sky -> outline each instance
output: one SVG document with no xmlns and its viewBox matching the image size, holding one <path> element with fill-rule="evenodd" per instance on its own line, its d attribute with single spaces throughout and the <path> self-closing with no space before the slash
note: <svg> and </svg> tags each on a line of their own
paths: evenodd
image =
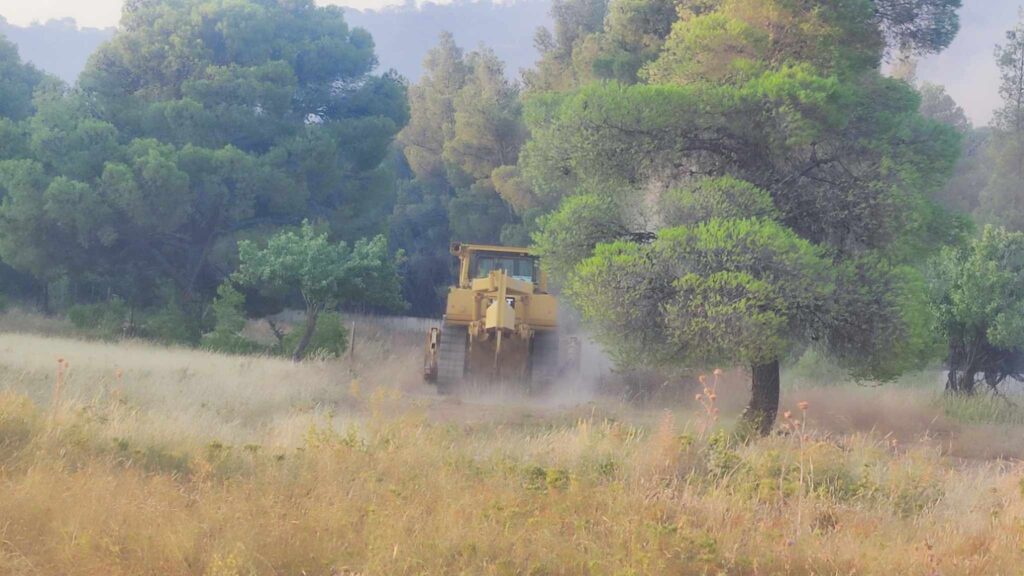
<svg viewBox="0 0 1024 576">
<path fill-rule="evenodd" d="M 13 24 L 22 26 L 37 22 L 44 22 L 51 19 L 74 18 L 82 27 L 109 27 L 117 24 L 123 0 L 0 0 L 0 14 Z M 359 9 L 378 8 L 395 4 L 402 4 L 402 0 L 317 0 L 317 4 L 323 5 L 330 4 L 347 6 Z"/>
<path fill-rule="evenodd" d="M 942 54 L 930 57 L 922 62 L 919 69 L 919 76 L 921 80 L 945 85 L 952 96 L 965 110 L 976 125 L 987 125 L 998 102 L 997 86 L 999 75 L 993 57 L 994 47 L 1016 20 L 1018 12 L 1024 5 L 1024 0 L 964 0 L 961 32 L 952 46 Z M 61 18 L 73 18 L 83 27 L 113 27 L 119 19 L 122 0 L 0 0 L 0 14 L 13 24 L 21 25 Z M 359 9 L 379 8 L 389 5 L 402 4 L 404 0 L 317 0 L 318 4 L 331 4 L 347 6 Z M 433 0 L 442 4 L 446 0 Z"/>
<path fill-rule="evenodd" d="M 1001 104 L 998 93 L 999 73 L 994 57 L 995 45 L 1005 40 L 1005 33 L 1013 27 L 1024 4 L 1024 0 L 964 0 L 961 12 L 961 30 L 951 46 L 942 53 L 928 58 L 920 63 L 918 71 L 919 79 L 946 86 L 948 93 L 965 109 L 975 126 L 986 125 L 991 119 L 993 110 Z"/>
</svg>

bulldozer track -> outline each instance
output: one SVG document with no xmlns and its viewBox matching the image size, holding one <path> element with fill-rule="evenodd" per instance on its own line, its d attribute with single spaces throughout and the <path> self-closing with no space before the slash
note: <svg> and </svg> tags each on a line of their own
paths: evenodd
<svg viewBox="0 0 1024 576">
<path fill-rule="evenodd" d="M 441 337 L 438 361 L 438 372 L 437 379 L 438 391 L 442 393 L 448 393 L 463 380 L 465 372 L 467 337 L 467 327 L 445 324 L 441 328 Z"/>
</svg>

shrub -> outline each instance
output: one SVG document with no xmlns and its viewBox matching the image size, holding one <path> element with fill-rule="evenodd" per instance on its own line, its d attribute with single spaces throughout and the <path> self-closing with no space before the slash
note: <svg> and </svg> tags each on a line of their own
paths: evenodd
<svg viewBox="0 0 1024 576">
<path fill-rule="evenodd" d="M 105 338 L 115 338 L 124 334 L 125 328 L 129 320 L 129 307 L 124 301 L 118 298 L 114 298 L 108 301 L 92 304 L 78 305 L 72 306 L 68 311 L 68 318 L 75 327 L 93 335 Z"/>
<path fill-rule="evenodd" d="M 245 296 L 225 281 L 218 289 L 218 295 L 212 305 L 215 322 L 214 331 L 203 335 L 200 343 L 203 348 L 213 351 L 231 354 L 253 354 L 265 351 L 265 347 L 244 337 L 239 333 L 245 328 L 246 320 L 244 310 Z"/>
<path fill-rule="evenodd" d="M 201 327 L 195 317 L 189 314 L 173 301 L 161 308 L 146 315 L 142 325 L 141 336 L 161 343 L 168 344 L 195 345 L 200 341 Z"/>
<path fill-rule="evenodd" d="M 307 349 L 307 356 L 318 357 L 339 357 L 348 349 L 348 332 L 345 328 L 340 314 L 332 312 L 320 314 L 313 337 Z M 288 333 L 284 338 L 282 342 L 283 349 L 281 353 L 290 357 L 302 336 L 302 329 L 295 329 Z"/>
</svg>

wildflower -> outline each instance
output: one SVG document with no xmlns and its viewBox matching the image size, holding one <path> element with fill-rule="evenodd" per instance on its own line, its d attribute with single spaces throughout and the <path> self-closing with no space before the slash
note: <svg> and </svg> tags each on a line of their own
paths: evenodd
<svg viewBox="0 0 1024 576">
<path fill-rule="evenodd" d="M 698 377 L 699 381 L 702 385 L 706 386 L 707 382 L 707 376 L 703 374 L 702 374 Z"/>
<path fill-rule="evenodd" d="M 809 402 L 805 401 L 798 402 L 798 406 L 801 411 L 807 411 L 809 407 Z"/>
<path fill-rule="evenodd" d="M 702 400 L 703 396 L 703 395 L 698 393 L 698 394 L 695 395 L 695 400 L 699 402 Z"/>
<path fill-rule="evenodd" d="M 789 420 L 791 418 L 792 414 L 790 411 L 786 411 L 783 413 L 783 417 L 785 420 Z"/>
<path fill-rule="evenodd" d="M 715 376 L 719 376 L 723 374 L 723 370 L 719 368 L 716 368 L 713 372 L 713 373 Z"/>
</svg>

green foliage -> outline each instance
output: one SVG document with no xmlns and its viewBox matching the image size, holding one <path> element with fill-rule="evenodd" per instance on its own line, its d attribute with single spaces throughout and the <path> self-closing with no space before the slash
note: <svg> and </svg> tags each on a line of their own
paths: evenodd
<svg viewBox="0 0 1024 576">
<path fill-rule="evenodd" d="M 1024 351 L 1024 233 L 1012 232 L 1000 228 L 986 227 L 981 236 L 965 246 L 945 249 L 933 265 L 930 285 L 932 302 L 943 334 L 948 341 L 950 378 L 949 388 L 954 391 L 968 393 L 974 392 L 975 375 L 982 374 L 989 386 L 996 386 L 1008 377 L 1015 377 L 1023 371 L 1019 357 Z"/>
<path fill-rule="evenodd" d="M 987 152 L 990 164 L 987 170 L 987 181 L 979 196 L 978 216 L 984 222 L 1003 226 L 1015 231 L 1024 231 L 1024 206 L 1021 201 L 1022 182 L 1024 177 L 1024 18 L 1013 29 L 1007 32 L 1005 43 L 996 47 L 996 60 L 1001 72 L 1001 83 L 999 91 L 1004 105 L 995 112 L 992 136 L 988 143 Z"/>
<path fill-rule="evenodd" d="M 1024 173 L 1021 163 L 1024 158 L 1024 125 L 1021 132 L 997 131 L 993 134 L 988 151 L 990 158 L 987 182 L 978 197 L 977 215 L 982 222 L 1000 226 L 1016 231 L 1024 231 L 1024 205 L 1021 201 L 1021 184 Z"/>
<path fill-rule="evenodd" d="M 317 358 L 340 357 L 346 353 L 349 343 L 349 335 L 341 315 L 333 312 L 327 312 L 320 315 L 317 322 L 315 331 L 308 346 L 306 355 Z M 302 330 L 293 330 L 284 337 L 282 345 L 286 355 L 297 347 L 302 336 Z"/>
<path fill-rule="evenodd" d="M 938 334 L 935 317 L 927 298 L 927 282 L 919 269 L 911 266 L 896 266 L 877 254 L 864 254 L 835 265 L 836 283 L 828 315 L 821 324 L 818 340 L 829 355 L 855 379 L 868 379 L 876 381 L 891 381 L 907 370 L 920 369 L 942 353 L 942 342 Z"/>
<path fill-rule="evenodd" d="M 489 244 L 500 244 L 503 226 L 516 222 L 514 214 L 493 188 L 488 181 L 474 183 L 470 188 L 457 191 L 455 195 L 449 202 L 448 209 L 451 238 L 456 241 Z"/>
<path fill-rule="evenodd" d="M 450 283 L 452 258 L 449 252 L 450 233 L 446 203 L 447 192 L 438 185 L 420 180 L 401 181 L 394 210 L 389 220 L 389 244 L 395 248 L 403 251 L 406 256 L 400 267 L 403 295 L 413 313 L 440 315 L 442 310 L 442 300 Z"/>
<path fill-rule="evenodd" d="M 0 117 L 18 122 L 28 117 L 35 111 L 32 100 L 34 90 L 46 79 L 45 75 L 31 64 L 21 62 L 16 45 L 4 37 L 0 37 Z"/>
<path fill-rule="evenodd" d="M 193 346 L 200 342 L 202 331 L 202 327 L 196 315 L 192 314 L 180 303 L 174 298 L 168 298 L 165 304 L 145 314 L 140 325 L 140 335 L 163 344 Z"/>
<path fill-rule="evenodd" d="M 540 220 L 535 240 L 549 272 L 622 363 L 688 367 L 743 363 L 754 366 L 755 393 L 748 414 L 764 434 L 776 408 L 778 359 L 814 340 L 855 377 L 890 379 L 937 353 L 934 324 L 917 267 L 941 246 L 963 238 L 965 221 L 944 211 L 932 198 L 946 186 L 960 151 L 960 129 L 920 115 L 921 96 L 906 83 L 880 76 L 878 68 L 888 49 L 928 52 L 943 48 L 955 33 L 957 0 L 810 2 L 783 0 L 714 0 L 676 4 L 679 16 L 670 29 L 648 26 L 643 15 L 658 12 L 656 3 L 615 3 L 603 29 L 573 38 L 570 58 L 561 42 L 551 42 L 536 75 L 528 80 L 531 91 L 561 87 L 563 94 L 532 94 L 523 113 L 531 136 L 520 156 L 519 171 L 539 206 L 561 206 Z M 587 63 L 612 62 L 604 71 L 626 83 L 588 83 Z M 617 76 L 626 51 L 644 63 L 638 74 Z M 656 59 L 625 48 L 627 38 L 655 49 Z"/>
<path fill-rule="evenodd" d="M 642 75 L 652 82 L 689 82 L 696 81 L 739 82 L 746 81 L 782 64 L 804 61 L 827 73 L 858 72 L 876 67 L 880 61 L 885 45 L 873 13 L 873 2 L 866 0 L 825 4 L 809 10 L 805 3 L 786 0 L 732 0 L 713 11 L 676 21 L 660 57 L 643 71 Z"/>
<path fill-rule="evenodd" d="M 239 283 L 271 294 L 282 295 L 297 292 L 305 303 L 306 325 L 294 349 L 293 357 L 297 362 L 304 356 L 316 335 L 320 313 L 343 304 L 363 304 L 389 310 L 401 309 L 406 305 L 401 297 L 401 285 L 397 273 L 397 261 L 388 253 L 386 240 L 381 236 L 368 240 L 359 240 L 351 248 L 343 242 L 331 243 L 326 234 L 317 231 L 306 221 L 298 231 L 287 230 L 274 235 L 263 249 L 248 241 L 239 243 L 240 266 L 233 278 Z M 323 332 L 324 346 L 328 349 L 340 338 L 334 331 Z"/>
<path fill-rule="evenodd" d="M 421 282 L 406 281 L 404 291 L 416 314 L 436 314 L 440 309 L 440 300 L 450 283 L 448 246 L 451 241 L 487 243 L 520 243 L 527 241 L 537 207 L 535 196 L 516 166 L 521 147 L 527 135 L 522 116 L 518 85 L 507 78 L 503 63 L 487 48 L 464 54 L 449 34 L 442 34 L 438 43 L 426 56 L 424 76 L 409 92 L 411 116 L 409 124 L 399 135 L 403 156 L 414 179 L 400 184 L 399 198 L 391 217 L 391 240 L 408 254 L 407 270 Z"/>
<path fill-rule="evenodd" d="M 358 241 L 351 249 L 344 243 L 331 243 L 325 233 L 320 233 L 306 221 L 298 231 L 285 230 L 272 237 L 265 248 L 261 249 L 251 242 L 245 241 L 239 244 L 240 266 L 234 277 L 239 283 L 275 293 L 285 293 L 290 290 L 297 290 L 307 305 L 320 310 L 340 304 L 364 304 L 394 309 L 402 307 L 394 259 L 388 253 L 384 237 Z"/>
<path fill-rule="evenodd" d="M 75 305 L 68 309 L 68 319 L 78 329 L 105 338 L 116 338 L 126 333 L 125 329 L 130 319 L 130 312 L 129 307 L 122 299 L 114 299 L 100 303 Z"/>
<path fill-rule="evenodd" d="M 676 3 L 664 0 L 613 0 L 609 5 L 605 23 L 604 44 L 610 45 L 605 54 L 596 59 L 594 63 L 595 70 L 601 77 L 635 82 L 639 70 L 647 62 L 656 58 L 667 36 L 676 17 Z"/>
<path fill-rule="evenodd" d="M 928 83 L 924 83 L 918 89 L 921 95 L 921 103 L 920 112 L 925 117 L 943 123 L 962 133 L 966 133 L 972 129 L 972 125 L 965 112 L 947 92 L 943 86 Z"/>
<path fill-rule="evenodd" d="M 249 355 L 258 354 L 266 352 L 267 347 L 237 334 L 219 331 L 215 331 L 203 334 L 199 344 L 204 349 L 219 353 L 237 355 Z"/>
<path fill-rule="evenodd" d="M 565 289 L 586 319 L 597 325 L 599 337 L 639 363 L 676 364 L 699 367 L 729 363 L 760 364 L 782 356 L 794 339 L 813 325 L 833 289 L 830 267 L 822 252 L 775 222 L 760 220 L 712 220 L 696 226 L 663 229 L 649 246 L 626 242 L 597 245 L 594 255 L 577 265 Z"/>
<path fill-rule="evenodd" d="M 381 232 L 393 198 L 393 176 L 381 167 L 391 142 L 408 117 L 404 85 L 394 74 L 374 75 L 373 41 L 364 30 L 349 29 L 338 7 L 317 7 L 311 2 L 174 0 L 166 2 L 139 2 L 127 7 L 116 35 L 94 55 L 74 91 L 52 82 L 34 81 L 36 96 L 24 125 L 0 121 L 4 167 L 0 168 L 0 187 L 6 198 L 0 209 L 0 255 L 13 266 L 43 279 L 65 276 L 92 293 L 114 292 L 138 308 L 155 309 L 166 304 L 167 283 L 186 301 L 207 301 L 235 263 L 235 244 L 238 237 L 266 236 L 281 226 L 314 214 L 347 240 Z M 14 53 L 0 49 L 0 68 Z M 204 308 L 198 305 L 188 308 L 192 316 Z M 13 93 L 1 106 L 19 101 Z"/>
<path fill-rule="evenodd" d="M 700 179 L 684 187 L 670 190 L 661 197 L 660 213 L 666 226 L 688 226 L 715 218 L 728 219 L 744 219 L 748 218 L 778 220 L 780 216 L 772 201 L 770 194 L 747 182 L 730 177 Z"/>
<path fill-rule="evenodd" d="M 445 142 L 443 156 L 449 168 L 449 180 L 458 186 L 461 174 L 478 181 L 490 178 L 492 172 L 500 166 L 516 164 L 519 150 L 526 136 L 522 120 L 517 86 L 511 83 L 505 75 L 503 63 L 490 50 L 482 49 L 467 56 L 466 63 L 468 74 L 465 84 L 459 91 L 453 102 L 454 122 L 452 137 Z"/>
<path fill-rule="evenodd" d="M 588 258 L 599 244 L 611 243 L 629 236 L 630 228 L 622 218 L 617 218 L 621 213 L 613 199 L 597 194 L 579 194 L 566 199 L 556 211 L 540 219 L 541 230 L 534 236 L 535 248 L 542 259 L 542 265 L 552 280 L 558 283 L 565 282 L 578 264 Z"/>
<path fill-rule="evenodd" d="M 687 82 L 705 80 L 720 82 L 745 81 L 775 67 L 793 62 L 806 62 L 830 74 L 856 74 L 876 68 L 888 50 L 909 54 L 938 53 L 951 43 L 959 28 L 958 11 L 961 0 L 854 0 L 842 2 L 814 3 L 786 0 L 732 0 L 725 2 L 703 2 L 691 7 L 686 16 L 676 21 L 666 39 L 660 57 L 640 73 L 651 82 Z"/>
<path fill-rule="evenodd" d="M 1024 234 L 1008 232 L 994 227 L 986 227 L 980 238 L 963 248 L 950 248 L 944 251 L 936 266 L 935 288 L 938 289 L 936 302 L 942 324 L 949 332 L 969 332 L 968 338 L 978 334 L 997 346 L 1012 348 L 1024 344 L 1024 294 L 1021 290 L 1024 277 Z"/>
<path fill-rule="evenodd" d="M 217 297 L 211 306 L 215 322 L 213 331 L 203 335 L 200 343 L 203 348 L 214 351 L 232 354 L 252 354 L 263 351 L 264 347 L 244 337 L 241 333 L 247 324 L 244 309 L 245 299 L 244 295 L 233 287 L 229 282 L 225 282 L 218 288 Z"/>
<path fill-rule="evenodd" d="M 1005 43 L 997 46 L 996 53 L 996 61 L 1000 69 L 1001 74 L 1000 95 L 1004 101 L 1004 106 L 995 112 L 995 125 L 1004 130 L 1020 131 L 1024 125 L 1024 102 L 1021 102 L 1021 96 L 1024 91 L 1024 72 L 1021 67 L 1024 62 L 1024 20 L 1016 23 L 1015 27 L 1006 33 Z"/>
<path fill-rule="evenodd" d="M 90 111 L 87 96 L 73 92 L 68 92 L 61 86 L 50 86 L 36 97 L 38 112 L 29 120 L 30 134 L 30 146 L 32 157 L 47 167 L 49 173 L 82 181 L 88 181 L 97 177 L 107 161 L 117 161 L 121 154 L 118 141 L 120 136 L 116 127 L 109 122 L 97 117 Z"/>
<path fill-rule="evenodd" d="M 887 378 L 935 350 L 928 337 L 929 316 L 912 269 L 897 262 L 911 262 L 951 237 L 950 219 L 927 198 L 949 172 L 956 152 L 956 135 L 951 129 L 919 119 L 915 94 L 903 85 L 878 79 L 864 86 L 843 86 L 804 67 L 771 72 L 741 86 L 591 86 L 570 97 L 531 101 L 531 128 L 535 137 L 524 152 L 524 173 L 535 179 L 537 190 L 570 195 L 560 210 L 544 220 L 537 241 L 554 275 L 567 274 L 601 241 L 645 238 L 650 225 L 690 224 L 717 214 L 735 218 L 747 214 L 772 217 L 804 239 L 827 249 L 842 280 L 813 329 L 846 364 L 864 374 Z M 661 194 L 656 204 L 629 200 L 651 192 L 635 183 L 662 180 L 675 166 L 707 163 L 709 172 L 724 166 L 753 177 L 766 177 L 764 190 L 736 179 L 687 181 Z M 816 160 L 812 149 L 825 140 L 835 141 L 837 153 L 877 163 L 878 171 L 861 173 L 856 182 L 848 178 L 839 156 Z M 871 98 L 882 91 L 896 97 L 882 104 L 886 109 L 863 113 Z M 931 136 L 912 151 L 903 138 L 914 133 Z M 783 126 L 763 114 L 766 107 L 788 117 Z M 767 157 L 752 153 L 735 155 L 733 151 L 767 149 L 774 151 Z M 872 134 L 874 140 L 851 141 L 845 133 Z M 708 287 L 693 288 L 706 297 Z M 863 179 L 870 179 L 877 184 L 865 187 Z"/>
<path fill-rule="evenodd" d="M 455 123 L 454 102 L 459 90 L 465 85 L 470 70 L 464 59 L 463 51 L 456 45 L 451 34 L 445 33 L 440 36 L 437 46 L 430 50 L 424 60 L 424 74 L 419 83 L 409 88 L 410 121 L 398 137 L 411 170 L 420 180 L 427 181 L 446 178 L 443 157 L 445 142 L 454 137 Z"/>
<path fill-rule="evenodd" d="M 959 17 L 958 12 L 962 4 L 962 0 L 874 0 L 873 5 L 876 17 L 891 49 L 904 54 L 923 54 L 940 52 L 951 44 L 959 30 Z"/>
</svg>

